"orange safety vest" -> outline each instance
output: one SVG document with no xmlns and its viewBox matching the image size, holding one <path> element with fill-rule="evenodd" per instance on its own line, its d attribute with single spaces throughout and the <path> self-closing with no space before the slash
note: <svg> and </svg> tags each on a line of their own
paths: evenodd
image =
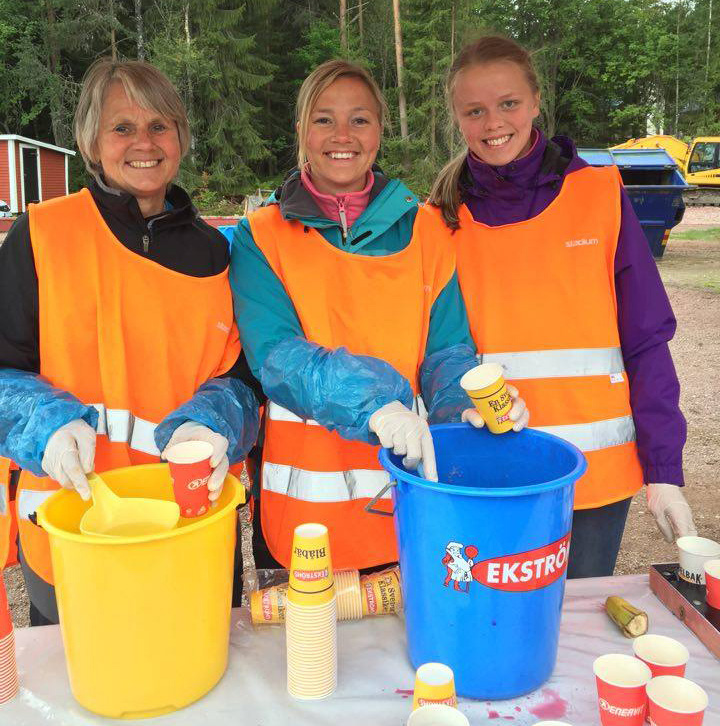
<svg viewBox="0 0 720 726">
<path fill-rule="evenodd" d="M 0 570 L 10 563 L 12 516 L 10 500 L 10 481 L 11 461 L 6 458 L 0 457 Z"/>
<path fill-rule="evenodd" d="M 413 236 L 405 250 L 382 257 L 351 254 L 337 249 L 312 228 L 305 231 L 302 222 L 284 220 L 276 204 L 248 215 L 253 238 L 282 283 L 295 308 L 307 340 L 328 348 L 346 347 L 351 354 L 373 356 L 388 362 L 407 379 L 417 395 L 419 369 L 424 357 L 432 305 L 455 271 L 453 247 Z M 379 447 L 345 438 L 270 401 L 267 408 L 262 480 L 261 513 L 263 535 L 274 558 L 288 566 L 295 526 L 307 522 L 321 522 L 329 528 L 333 565 L 336 569 L 369 567 L 398 560 L 392 518 L 368 514 L 363 507 L 390 482 L 377 459 Z M 387 512 L 390 502 L 387 494 L 382 502 Z"/>
<path fill-rule="evenodd" d="M 30 234 L 38 280 L 40 372 L 52 385 L 69 392 L 99 412 L 95 464 L 96 471 L 160 460 L 154 440 L 155 425 L 190 397 L 205 381 L 228 370 L 236 362 L 240 349 L 227 270 L 210 277 L 192 277 L 164 267 L 127 249 L 111 232 L 86 188 L 78 193 L 29 207 Z M 37 477 L 23 469 L 18 487 L 17 508 L 21 545 L 28 564 L 46 583 L 53 584 L 47 535 L 28 518 L 59 485 L 48 477 Z"/>
<path fill-rule="evenodd" d="M 503 364 L 506 378 L 518 387 L 530 410 L 532 427 L 553 433 L 575 444 L 587 456 L 588 470 L 576 485 L 575 509 L 595 508 L 630 497 L 642 487 L 643 477 L 638 457 L 627 376 L 620 346 L 614 278 L 614 261 L 620 225 L 620 178 L 616 167 L 598 168 L 586 167 L 567 176 L 557 198 L 534 219 L 493 227 L 474 221 L 466 205 L 460 207 L 460 227 L 452 236 L 456 242 L 458 274 L 470 321 L 471 332 L 483 361 Z M 420 210 L 416 223 L 422 235 L 451 236 L 437 208 L 428 205 Z"/>
</svg>

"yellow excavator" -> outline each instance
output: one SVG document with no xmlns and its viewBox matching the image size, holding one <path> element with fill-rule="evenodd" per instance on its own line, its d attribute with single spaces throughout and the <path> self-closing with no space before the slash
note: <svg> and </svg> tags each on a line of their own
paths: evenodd
<svg viewBox="0 0 720 726">
<path fill-rule="evenodd" d="M 720 136 L 696 137 L 689 145 L 673 136 L 663 135 L 654 135 L 630 140 L 611 148 L 664 148 L 676 162 L 687 183 L 694 186 L 683 193 L 685 204 L 693 206 L 707 205 L 720 206 Z"/>
</svg>

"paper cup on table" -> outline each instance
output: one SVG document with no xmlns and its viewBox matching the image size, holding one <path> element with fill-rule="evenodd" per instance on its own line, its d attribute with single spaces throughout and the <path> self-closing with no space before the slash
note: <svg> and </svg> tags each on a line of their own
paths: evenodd
<svg viewBox="0 0 720 726">
<path fill-rule="evenodd" d="M 293 541 L 289 577 L 289 587 L 294 593 L 294 603 L 317 605 L 323 602 L 327 602 L 335 597 L 334 582 L 327 526 L 315 523 L 307 523 L 296 527 Z"/>
<path fill-rule="evenodd" d="M 413 709 L 432 704 L 440 704 L 455 707 L 457 703 L 453 672 L 451 668 L 441 663 L 431 662 L 421 665 L 416 672 L 413 703 Z"/>
<path fill-rule="evenodd" d="M 298 699 L 312 700 L 325 698 L 333 693 L 337 684 L 337 614 L 335 597 L 316 607 L 294 603 L 294 592 L 289 589 L 286 610 L 287 680 L 287 688 L 290 695 Z"/>
<path fill-rule="evenodd" d="M 469 722 L 466 716 L 459 711 L 455 707 L 439 704 L 430 704 L 419 707 L 412 712 L 407 722 L 407 726 L 469 726 Z"/>
<path fill-rule="evenodd" d="M 338 620 L 348 620 L 361 619 L 363 615 L 362 598 L 361 593 L 359 572 L 356 570 L 342 570 L 335 571 L 334 575 L 337 603 Z"/>
<path fill-rule="evenodd" d="M 168 462 L 173 482 L 173 487 L 175 499 L 180 508 L 181 515 L 186 518 L 200 516 L 206 513 L 210 506 L 209 493 L 207 484 L 211 474 L 210 458 L 214 450 L 210 443 L 202 441 L 186 441 L 174 445 L 166 450 L 165 457 Z"/>
<path fill-rule="evenodd" d="M 18 675 L 15 654 L 14 634 L 2 572 L 0 570 L 0 703 L 4 703 L 15 697 L 19 691 Z"/>
<path fill-rule="evenodd" d="M 402 610 L 402 593 L 400 583 L 400 568 L 396 566 L 382 571 L 360 576 L 360 582 L 362 597 L 362 603 L 363 615 L 377 615 L 394 614 Z"/>
<path fill-rule="evenodd" d="M 645 720 L 647 705 L 645 688 L 652 676 L 650 668 L 638 658 L 622 654 L 607 654 L 595 659 L 593 666 L 598 694 L 598 702 L 601 724 L 605 726 L 642 726 Z"/>
<path fill-rule="evenodd" d="M 311 700 L 325 698 L 335 690 L 337 682 L 337 604 L 327 527 L 313 522 L 296 527 L 293 540 L 286 607 L 287 690 L 294 698 Z"/>
<path fill-rule="evenodd" d="M 704 567 L 706 586 L 706 602 L 711 607 L 720 610 L 720 559 L 713 559 L 704 563 Z"/>
<path fill-rule="evenodd" d="M 509 417 L 509 413 L 512 407 L 512 399 L 507 389 L 503 375 L 503 368 L 498 364 L 490 363 L 476 366 L 464 374 L 460 381 L 460 386 L 464 389 L 483 418 L 488 428 L 493 433 L 503 433 L 509 431 L 515 423 Z"/>
<path fill-rule="evenodd" d="M 720 558 L 720 544 L 709 539 L 696 536 L 684 536 L 677 539 L 677 545 L 679 549 L 679 567 L 678 574 L 680 578 L 692 584 L 705 585 L 704 563 L 710 560 Z"/>
<path fill-rule="evenodd" d="M 271 587 L 259 591 L 255 591 L 250 594 L 250 603 L 251 615 L 253 624 L 275 624 L 285 622 L 285 615 L 288 584 L 284 584 Z"/>
<path fill-rule="evenodd" d="M 708 696 L 701 687 L 689 680 L 675 676 L 659 676 L 651 680 L 647 685 L 648 713 L 650 723 L 654 726 L 701 726 L 708 703 Z"/>
<path fill-rule="evenodd" d="M 681 643 L 669 637 L 652 634 L 646 634 L 634 638 L 632 644 L 635 656 L 647 664 L 651 671 L 653 677 L 664 675 L 684 676 L 689 654 L 688 649 Z"/>
</svg>

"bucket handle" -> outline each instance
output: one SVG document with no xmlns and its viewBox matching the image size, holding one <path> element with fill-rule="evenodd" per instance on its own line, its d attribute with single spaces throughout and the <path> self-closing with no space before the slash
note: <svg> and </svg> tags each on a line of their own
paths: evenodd
<svg viewBox="0 0 720 726">
<path fill-rule="evenodd" d="M 384 495 L 389 489 L 397 485 L 397 481 L 390 480 L 376 496 L 371 499 L 371 500 L 364 508 L 366 512 L 379 515 L 392 517 L 394 514 L 394 510 L 390 512 L 374 508 L 374 506 Z"/>
</svg>

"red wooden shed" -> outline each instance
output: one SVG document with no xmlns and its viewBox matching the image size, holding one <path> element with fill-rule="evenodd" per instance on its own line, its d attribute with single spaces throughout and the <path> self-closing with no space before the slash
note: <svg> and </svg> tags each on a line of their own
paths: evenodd
<svg viewBox="0 0 720 726">
<path fill-rule="evenodd" d="M 73 151 L 47 143 L 33 140 L 19 135 L 0 135 L 0 199 L 7 202 L 12 213 L 17 214 L 26 211 L 28 203 L 46 200 L 68 194 L 68 157 L 76 155 Z"/>
</svg>

